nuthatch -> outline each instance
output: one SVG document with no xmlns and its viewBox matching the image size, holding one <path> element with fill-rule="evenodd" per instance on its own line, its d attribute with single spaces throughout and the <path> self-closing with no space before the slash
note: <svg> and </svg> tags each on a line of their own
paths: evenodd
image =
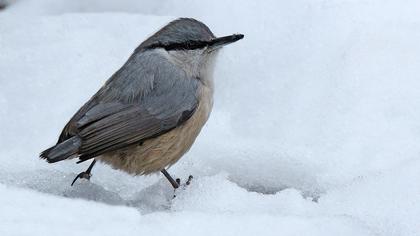
<svg viewBox="0 0 420 236">
<path fill-rule="evenodd" d="M 80 108 L 63 129 L 56 145 L 42 152 L 39 156 L 51 163 L 78 157 L 78 163 L 94 158 L 88 169 L 77 176 L 72 184 L 79 178 L 90 179 L 92 167 L 97 160 L 109 164 L 114 168 L 136 175 L 143 175 L 161 171 L 174 187 L 178 188 L 181 181 L 172 178 L 165 169 L 177 162 L 191 147 L 210 114 L 213 103 L 213 65 L 218 50 L 225 45 L 238 41 L 245 36 L 238 34 L 216 38 L 206 25 L 194 19 L 181 18 L 168 24 L 138 46 L 128 60 L 85 105 Z"/>
</svg>

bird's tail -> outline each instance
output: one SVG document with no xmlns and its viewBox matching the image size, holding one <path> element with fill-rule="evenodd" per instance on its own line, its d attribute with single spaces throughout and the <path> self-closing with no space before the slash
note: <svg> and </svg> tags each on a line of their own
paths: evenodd
<svg viewBox="0 0 420 236">
<path fill-rule="evenodd" d="M 45 150 L 40 154 L 40 158 L 45 160 L 50 163 L 52 163 L 64 160 L 69 158 L 77 154 L 81 145 L 81 140 L 78 136 L 74 136 L 52 147 Z"/>
</svg>

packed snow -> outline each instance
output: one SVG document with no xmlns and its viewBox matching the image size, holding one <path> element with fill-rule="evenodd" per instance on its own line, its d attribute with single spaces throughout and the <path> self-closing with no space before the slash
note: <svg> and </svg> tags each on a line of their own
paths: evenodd
<svg viewBox="0 0 420 236">
<path fill-rule="evenodd" d="M 420 234 L 420 5 L 417 1 L 341 0 L 255 1 L 226 0 L 222 1 L 128 0 L 116 1 L 104 0 L 0 0 L 8 6 L 0 12 L 0 235 L 247 235 L 359 235 L 413 236 Z M 70 183 L 77 174 L 86 169 L 89 163 L 75 164 L 76 160 L 50 165 L 38 159 L 39 152 L 54 144 L 63 126 L 76 111 L 125 61 L 137 45 L 165 24 L 178 17 L 193 17 L 205 22 L 218 37 L 234 33 L 244 33 L 244 39 L 223 49 L 219 56 L 215 71 L 216 89 L 214 111 L 190 152 L 168 171 L 184 180 L 191 174 L 195 177 L 191 185 L 173 192 L 171 185 L 161 175 L 131 176 L 102 164 L 96 165 L 90 182 L 81 179 L 71 188 Z"/>
</svg>

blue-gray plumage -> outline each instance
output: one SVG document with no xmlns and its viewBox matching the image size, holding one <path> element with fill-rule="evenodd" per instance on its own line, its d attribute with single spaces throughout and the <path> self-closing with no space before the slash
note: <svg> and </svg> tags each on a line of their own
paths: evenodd
<svg viewBox="0 0 420 236">
<path fill-rule="evenodd" d="M 161 171 L 166 175 L 165 168 L 173 164 L 190 148 L 208 117 L 211 111 L 213 90 L 212 67 L 216 52 L 224 45 L 241 39 L 244 35 L 233 35 L 220 38 L 216 38 L 207 26 L 195 19 L 181 18 L 170 23 L 141 44 L 125 63 L 85 105 L 81 107 L 64 128 L 56 145 L 42 152 L 40 156 L 51 163 L 75 157 L 79 158 L 79 162 L 94 158 L 109 164 L 118 169 L 135 174 L 146 174 Z"/>
</svg>

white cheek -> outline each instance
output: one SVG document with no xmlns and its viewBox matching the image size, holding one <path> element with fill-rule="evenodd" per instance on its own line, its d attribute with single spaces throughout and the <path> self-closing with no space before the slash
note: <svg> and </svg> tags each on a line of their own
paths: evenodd
<svg viewBox="0 0 420 236">
<path fill-rule="evenodd" d="M 216 62 L 216 54 L 209 55 L 211 56 L 206 59 L 208 60 L 204 62 L 204 66 L 201 67 L 200 75 L 200 79 L 210 88 L 213 89 L 214 81 L 213 76 L 214 78 L 214 69 Z"/>
</svg>

